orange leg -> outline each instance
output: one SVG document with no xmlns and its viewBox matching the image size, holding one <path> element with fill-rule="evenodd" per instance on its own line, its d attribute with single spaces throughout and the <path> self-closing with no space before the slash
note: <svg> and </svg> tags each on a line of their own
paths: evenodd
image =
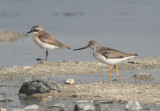
<svg viewBox="0 0 160 111">
<path fill-rule="evenodd" d="M 119 75 L 117 66 L 115 64 L 114 67 L 117 73 L 117 77 L 119 80 Z"/>
<path fill-rule="evenodd" d="M 109 77 L 111 81 L 111 76 L 112 70 L 112 66 L 110 66 L 110 72 Z"/>
</svg>

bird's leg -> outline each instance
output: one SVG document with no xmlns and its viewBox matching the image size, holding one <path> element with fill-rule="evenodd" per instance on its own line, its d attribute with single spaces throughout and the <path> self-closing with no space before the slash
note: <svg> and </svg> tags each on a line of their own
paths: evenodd
<svg viewBox="0 0 160 111">
<path fill-rule="evenodd" d="M 111 76 L 112 70 L 112 66 L 110 66 L 110 72 L 109 77 L 111 81 Z"/>
<path fill-rule="evenodd" d="M 119 75 L 117 66 L 115 65 L 114 64 L 115 71 L 116 69 L 117 77 L 119 80 Z"/>
<path fill-rule="evenodd" d="M 45 49 L 46 55 L 46 59 L 45 59 L 47 62 L 48 53 L 48 49 Z"/>
</svg>

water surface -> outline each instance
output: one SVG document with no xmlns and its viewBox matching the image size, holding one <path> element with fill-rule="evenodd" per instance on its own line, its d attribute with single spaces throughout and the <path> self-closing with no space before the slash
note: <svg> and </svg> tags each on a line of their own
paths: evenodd
<svg viewBox="0 0 160 111">
<path fill-rule="evenodd" d="M 140 57 L 160 56 L 160 51 L 158 51 L 160 46 L 159 42 L 160 40 L 160 21 L 159 23 L 160 17 L 159 11 L 160 9 L 160 1 L 158 0 L 117 0 L 75 0 L 60 0 L 13 0 L 15 1 L 7 0 L 0 0 L 0 29 L 22 33 L 26 33 L 34 25 L 40 25 L 51 34 L 55 36 L 58 40 L 72 48 L 78 48 L 87 45 L 89 40 L 97 40 L 101 45 L 117 49 L 125 52 L 132 53 L 138 53 Z M 31 38 L 30 34 L 28 38 L 24 38 L 16 42 L 10 43 L 1 43 L 0 46 L 1 55 L 0 62 L 1 60 L 0 67 L 10 67 L 16 65 L 25 65 L 36 64 L 36 58 L 44 58 L 45 54 L 43 50 L 36 45 Z M 71 50 L 63 49 L 61 50 L 49 51 L 48 61 L 71 60 L 95 61 L 92 55 L 92 51 L 88 49 L 81 51 L 74 52 Z"/>
</svg>

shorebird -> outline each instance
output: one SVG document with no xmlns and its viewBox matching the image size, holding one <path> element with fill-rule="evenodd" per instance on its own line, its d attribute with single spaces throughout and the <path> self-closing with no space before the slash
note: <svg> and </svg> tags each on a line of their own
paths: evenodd
<svg viewBox="0 0 160 111">
<path fill-rule="evenodd" d="M 40 26 L 33 26 L 29 32 L 27 32 L 27 34 L 32 33 L 33 35 L 33 39 L 37 45 L 38 45 L 42 48 L 45 49 L 46 56 L 45 60 L 47 60 L 48 54 L 48 49 L 53 49 L 66 48 L 70 49 L 71 48 L 61 43 L 57 40 L 51 35 L 47 32 Z"/>
<path fill-rule="evenodd" d="M 119 79 L 119 75 L 117 66 L 115 65 L 117 64 L 131 58 L 138 56 L 138 54 L 129 54 L 113 49 L 105 47 L 101 47 L 95 40 L 91 40 L 87 46 L 77 49 L 73 49 L 73 51 L 85 49 L 90 47 L 91 48 L 93 49 L 93 56 L 99 61 L 105 64 L 109 64 L 110 66 L 110 72 L 109 77 L 111 81 L 112 65 L 113 65 L 116 71 L 117 75 L 117 79 Z"/>
</svg>

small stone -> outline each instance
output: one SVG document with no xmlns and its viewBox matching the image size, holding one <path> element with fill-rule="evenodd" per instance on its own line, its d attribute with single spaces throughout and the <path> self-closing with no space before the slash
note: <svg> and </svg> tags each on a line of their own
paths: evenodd
<svg viewBox="0 0 160 111">
<path fill-rule="evenodd" d="M 142 108 L 138 101 L 129 101 L 127 105 L 125 107 L 126 110 L 133 111 L 140 111 Z"/>
<path fill-rule="evenodd" d="M 64 82 L 67 84 L 74 84 L 74 79 L 68 79 Z"/>
<path fill-rule="evenodd" d="M 22 109 L 27 110 L 35 110 L 39 109 L 39 106 L 37 105 L 32 105 L 28 106 Z"/>
<path fill-rule="evenodd" d="M 29 66 L 25 66 L 22 68 L 26 69 L 30 69 L 30 67 Z"/>
</svg>

